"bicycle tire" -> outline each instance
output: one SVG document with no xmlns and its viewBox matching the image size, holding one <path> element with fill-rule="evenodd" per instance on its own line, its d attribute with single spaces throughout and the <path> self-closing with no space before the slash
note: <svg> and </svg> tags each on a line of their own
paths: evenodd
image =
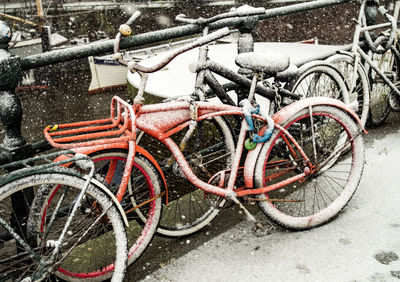
<svg viewBox="0 0 400 282">
<path fill-rule="evenodd" d="M 112 281 L 122 281 L 126 270 L 127 252 L 127 239 L 124 224 L 121 215 L 113 202 L 93 180 L 89 186 L 81 203 L 81 207 L 72 219 L 70 227 L 62 243 L 61 252 L 56 255 L 61 259 L 51 266 L 53 267 L 60 262 L 52 274 L 59 278 L 69 281 L 101 281 L 112 277 Z M 61 233 L 69 210 L 52 209 L 57 197 L 68 190 L 69 195 L 65 197 L 63 201 L 73 201 L 84 186 L 85 179 L 65 168 L 57 168 L 57 171 L 43 171 L 36 173 L 17 176 L 0 188 L 0 206 L 2 210 L 1 217 L 14 227 L 14 231 L 21 236 L 36 252 L 45 262 L 53 250 L 49 245 L 50 240 L 56 240 Z M 19 281 L 27 277 L 33 276 L 37 269 L 38 263 L 23 249 L 21 244 L 11 238 L 5 228 L 0 225 L 0 232 L 9 240 L 0 240 L 1 246 L 0 278 L 7 280 L 7 275 L 18 275 L 14 281 Z M 48 221 L 53 213 L 58 216 L 50 225 Z M 54 281 L 55 277 L 51 276 L 39 281 Z M 108 209 L 105 215 L 99 217 L 103 208 Z M 96 203 L 96 208 L 87 204 L 89 199 L 92 204 Z M 13 208 L 17 197 L 18 210 Z M 19 209 L 22 205 L 25 211 L 22 215 Z M 95 223 L 95 227 L 90 227 L 90 223 Z M 48 200 L 51 194 L 52 200 Z"/>
<path fill-rule="evenodd" d="M 389 101 L 389 96 L 391 92 L 391 89 L 381 77 L 370 67 L 368 72 L 368 76 L 371 84 L 371 107 L 369 121 L 369 125 L 374 126 L 379 126 L 384 124 L 390 113 L 391 109 Z M 390 71 L 394 71 L 396 77 L 394 80 L 395 82 L 399 75 L 398 64 L 397 60 L 390 49 L 385 52 L 381 54 L 372 53 L 371 59 L 377 66 L 382 72 Z"/>
<path fill-rule="evenodd" d="M 320 96 L 338 99 L 348 104 L 349 100 L 348 93 L 346 85 L 340 72 L 333 66 L 325 62 L 317 63 L 311 62 L 307 68 L 307 64 L 301 68 L 299 75 L 290 82 L 289 90 L 303 98 Z"/>
<path fill-rule="evenodd" d="M 164 172 L 166 178 L 169 194 L 169 203 L 168 207 L 164 202 L 161 218 L 157 232 L 162 235 L 170 237 L 178 237 L 187 236 L 197 232 L 209 224 L 217 215 L 225 203 L 225 199 L 205 192 L 197 188 L 186 179 L 175 161 L 168 165 L 171 155 L 169 149 L 157 140 L 144 133 L 141 138 L 138 138 L 140 144 L 154 156 L 159 162 Z M 230 126 L 222 117 L 217 116 L 212 118 L 199 121 L 195 131 L 189 141 L 183 153 L 197 176 L 202 180 L 207 182 L 217 173 L 222 170 L 231 168 L 231 163 L 233 159 L 235 151 L 235 143 Z M 182 131 L 172 137 L 174 141 L 179 144 L 184 132 Z M 201 159 L 196 165 L 196 159 Z"/>
<path fill-rule="evenodd" d="M 359 116 L 364 127 L 367 122 L 369 114 L 370 106 L 370 91 L 369 80 L 365 69 L 361 63 L 358 64 L 356 72 L 356 77 L 353 78 L 354 72 L 354 58 L 349 54 L 336 54 L 326 59 L 329 63 L 333 63 L 342 74 L 350 90 L 351 86 L 353 89 L 352 93 L 349 93 L 349 101 L 351 104 L 356 98 L 359 104 L 357 113 Z"/>
<path fill-rule="evenodd" d="M 322 160 L 328 160 L 318 173 L 313 172 L 302 180 L 267 193 L 258 195 L 260 199 L 259 206 L 265 215 L 273 221 L 289 229 L 300 230 L 309 229 L 323 224 L 331 220 L 344 208 L 355 192 L 361 178 L 364 161 L 364 147 L 359 125 L 346 113 L 342 110 L 331 106 L 312 106 L 312 117 L 316 139 L 312 137 L 312 131 L 309 109 L 303 109 L 286 120 L 282 125 L 298 142 L 314 165 L 320 164 Z M 286 145 L 287 139 L 283 133 L 276 129 L 271 139 L 261 149 L 255 168 L 255 181 L 256 187 L 263 187 L 286 179 L 294 174 L 304 171 L 305 165 L 297 150 L 293 151 Z M 333 150 L 340 148 L 343 150 L 337 152 L 338 158 L 328 159 L 333 156 Z M 318 154 L 316 162 L 312 155 L 313 149 L 314 143 Z M 345 155 L 343 151 L 350 145 L 346 143 L 350 143 L 351 148 Z M 340 165 L 340 170 L 336 170 Z"/>
<path fill-rule="evenodd" d="M 133 264 L 144 252 L 149 245 L 156 232 L 157 227 L 160 219 L 162 203 L 161 196 L 160 198 L 162 183 L 160 177 L 149 161 L 142 155 L 136 154 L 127 189 L 122 199 L 121 204 L 125 212 L 128 219 L 129 225 L 127 229 L 128 241 L 128 265 Z M 88 155 L 94 162 L 96 169 L 96 174 L 104 178 L 113 193 L 117 192 L 121 181 L 123 172 L 128 154 L 128 150 L 114 149 L 100 150 L 92 154 Z M 146 202 L 149 202 L 143 206 L 139 205 Z"/>
</svg>

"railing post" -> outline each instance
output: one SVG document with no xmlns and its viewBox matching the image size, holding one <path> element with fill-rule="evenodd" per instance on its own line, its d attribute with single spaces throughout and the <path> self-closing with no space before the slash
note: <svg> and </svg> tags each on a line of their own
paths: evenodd
<svg viewBox="0 0 400 282">
<path fill-rule="evenodd" d="M 3 142 L 0 146 L 0 155 L 6 156 L 10 160 L 16 160 L 20 158 L 29 156 L 31 151 L 30 146 L 23 137 L 21 131 L 21 125 L 23 112 L 21 102 L 14 90 L 22 78 L 21 63 L 19 57 L 11 54 L 8 51 L 8 44 L 11 40 L 12 32 L 9 26 L 1 20 L 0 22 L 0 117 L 5 131 L 5 135 Z"/>
<path fill-rule="evenodd" d="M 42 52 L 46 52 L 51 50 L 51 30 L 50 26 L 43 26 L 42 29 L 41 34 L 42 48 Z"/>
</svg>

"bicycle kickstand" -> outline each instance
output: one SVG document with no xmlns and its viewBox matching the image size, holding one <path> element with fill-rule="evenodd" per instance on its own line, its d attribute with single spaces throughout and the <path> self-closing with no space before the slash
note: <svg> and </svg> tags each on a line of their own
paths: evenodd
<svg viewBox="0 0 400 282">
<path fill-rule="evenodd" d="M 257 220 L 244 206 L 236 197 L 231 197 L 231 200 L 239 206 L 245 213 L 250 221 L 254 223 L 254 227 L 252 229 L 252 233 L 257 237 L 261 237 L 270 234 L 270 230 L 267 229 L 264 224 L 258 221 Z"/>
</svg>

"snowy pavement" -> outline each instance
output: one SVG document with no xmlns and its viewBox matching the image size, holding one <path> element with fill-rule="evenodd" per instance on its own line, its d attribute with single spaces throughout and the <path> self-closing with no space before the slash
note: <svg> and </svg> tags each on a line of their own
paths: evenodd
<svg viewBox="0 0 400 282">
<path fill-rule="evenodd" d="M 243 221 L 224 233 L 212 239 L 181 257 L 170 262 L 146 277 L 143 281 L 400 281 L 400 145 L 400 128 L 397 117 L 394 124 L 370 131 L 370 135 L 365 137 L 366 145 L 366 163 L 361 183 L 355 195 L 346 208 L 338 217 L 328 224 L 312 230 L 299 232 L 289 232 L 282 229 L 275 229 L 272 234 L 262 237 L 256 237 L 251 234 L 252 223 Z M 257 217 L 265 220 L 260 213 Z"/>
</svg>

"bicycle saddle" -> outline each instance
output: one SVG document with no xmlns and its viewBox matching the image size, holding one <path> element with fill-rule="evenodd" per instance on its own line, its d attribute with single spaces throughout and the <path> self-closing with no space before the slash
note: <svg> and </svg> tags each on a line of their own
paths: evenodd
<svg viewBox="0 0 400 282">
<path fill-rule="evenodd" d="M 234 62 L 239 66 L 243 68 L 249 69 L 256 72 L 262 72 L 272 76 L 287 69 L 290 64 L 290 60 L 288 56 L 284 54 L 267 54 L 261 53 L 250 52 L 246 53 L 242 53 L 237 56 Z"/>
</svg>

